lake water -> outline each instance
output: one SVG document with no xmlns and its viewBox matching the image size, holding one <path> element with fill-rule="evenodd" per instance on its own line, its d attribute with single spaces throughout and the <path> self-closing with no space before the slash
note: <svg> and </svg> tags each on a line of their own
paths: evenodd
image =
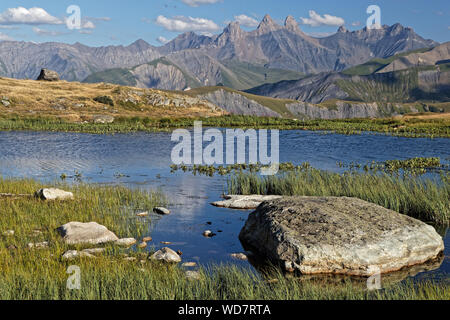
<svg viewBox="0 0 450 320">
<path fill-rule="evenodd" d="M 183 261 L 197 261 L 202 264 L 217 263 L 232 263 L 248 266 L 247 262 L 233 260 L 229 254 L 243 251 L 238 235 L 247 218 L 249 211 L 238 211 L 211 207 L 210 202 L 220 200 L 222 193 L 226 191 L 226 178 L 218 176 L 214 177 L 194 176 L 190 173 L 170 173 L 171 162 L 170 155 L 174 144 L 169 133 L 140 133 L 105 135 L 66 133 L 20 132 L 0 132 L 0 175 L 7 177 L 26 177 L 48 182 L 58 180 L 61 174 L 72 175 L 77 171 L 82 174 L 82 180 L 86 182 L 110 184 L 121 184 L 131 187 L 151 189 L 160 188 L 169 196 L 172 214 L 153 220 L 149 227 L 155 249 L 162 247 L 160 241 L 170 241 L 173 249 L 183 251 Z M 280 131 L 280 162 L 292 162 L 296 165 L 306 161 L 316 168 L 339 172 L 343 170 L 337 167 L 337 161 L 365 163 L 369 161 L 384 161 L 392 159 L 403 159 L 415 157 L 439 157 L 443 160 L 450 158 L 450 139 L 416 139 L 368 134 L 350 136 L 303 131 Z M 449 256 L 450 238 L 445 230 L 440 230 L 445 239 L 445 257 L 441 266 L 434 271 L 418 274 L 416 278 L 426 277 L 449 278 L 450 270 Z M 202 236 L 204 230 L 212 230 L 218 236 L 208 239 Z"/>
</svg>

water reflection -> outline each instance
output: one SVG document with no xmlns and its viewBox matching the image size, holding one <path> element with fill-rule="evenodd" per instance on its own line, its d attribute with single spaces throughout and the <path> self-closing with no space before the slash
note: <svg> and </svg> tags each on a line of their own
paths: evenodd
<svg viewBox="0 0 450 320">
<path fill-rule="evenodd" d="M 231 262 L 248 267 L 248 262 L 233 260 L 229 254 L 244 251 L 237 237 L 250 212 L 224 209 L 212 207 L 209 203 L 218 200 L 225 190 L 226 178 L 217 176 L 213 178 L 180 173 L 171 174 L 169 167 L 171 163 L 170 156 L 173 145 L 169 133 L 141 133 L 106 135 L 97 135 L 68 133 L 0 132 L 0 175 L 7 177 L 31 177 L 49 183 L 59 178 L 62 172 L 69 176 L 78 171 L 84 181 L 103 184 L 119 184 L 134 188 L 153 189 L 162 189 L 170 198 L 172 214 L 152 221 L 148 228 L 148 235 L 154 239 L 154 249 L 162 247 L 161 241 L 169 241 L 173 243 L 174 249 L 183 251 L 183 261 L 195 260 L 207 264 L 213 262 Z M 340 161 L 361 163 L 418 157 L 439 157 L 444 160 L 450 158 L 450 139 L 414 139 L 366 134 L 358 136 L 328 135 L 305 131 L 280 131 L 280 161 L 297 163 L 310 162 L 313 167 L 339 172 L 344 170 L 335 164 Z M 435 277 L 448 276 L 450 267 L 447 257 L 438 269 L 424 274 Z M 218 236 L 211 238 L 206 238 L 201 234 L 206 230 L 212 230 Z M 445 236 L 446 258 L 449 254 L 449 235 Z"/>
</svg>

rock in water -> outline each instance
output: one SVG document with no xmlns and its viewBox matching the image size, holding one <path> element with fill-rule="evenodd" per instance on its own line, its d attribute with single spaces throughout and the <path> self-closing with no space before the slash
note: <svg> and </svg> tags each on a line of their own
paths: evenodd
<svg viewBox="0 0 450 320">
<path fill-rule="evenodd" d="M 58 73 L 54 71 L 47 69 L 42 69 L 40 74 L 38 78 L 36 79 L 39 81 L 59 81 L 60 79 Z"/>
<path fill-rule="evenodd" d="M 281 264 L 287 271 L 298 271 L 304 274 L 319 274 L 324 273 L 369 276 L 378 273 L 386 273 L 396 271 L 408 266 L 421 264 L 437 257 L 444 249 L 443 240 L 433 227 L 410 217 L 359 199 L 343 197 L 286 197 L 281 199 L 263 203 L 255 212 L 251 213 L 239 237 L 244 246 L 249 248 L 272 261 Z"/>
<path fill-rule="evenodd" d="M 58 228 L 57 230 L 64 239 L 65 243 L 70 244 L 101 244 L 103 243 L 114 242 L 120 239 L 116 236 L 113 232 L 109 231 L 106 227 L 95 222 L 86 223 L 76 222 L 70 222 Z"/>
<path fill-rule="evenodd" d="M 168 208 L 160 207 L 155 207 L 153 210 L 154 213 L 162 215 L 166 215 L 170 214 L 170 210 L 166 209 Z"/>
<path fill-rule="evenodd" d="M 74 196 L 72 192 L 67 192 L 63 190 L 53 188 L 47 189 L 44 188 L 36 192 L 35 196 L 43 200 L 71 200 L 75 197 Z"/>
<path fill-rule="evenodd" d="M 177 263 L 181 262 L 181 258 L 176 252 L 169 248 L 166 247 L 159 250 L 149 257 L 149 259 L 154 260 L 161 261 L 169 263 Z"/>
<path fill-rule="evenodd" d="M 234 209 L 242 209 L 246 210 L 255 209 L 264 201 L 269 201 L 282 198 L 281 196 L 269 195 L 268 196 L 262 195 L 226 195 L 224 201 L 213 202 L 212 205 L 218 207 Z"/>
</svg>

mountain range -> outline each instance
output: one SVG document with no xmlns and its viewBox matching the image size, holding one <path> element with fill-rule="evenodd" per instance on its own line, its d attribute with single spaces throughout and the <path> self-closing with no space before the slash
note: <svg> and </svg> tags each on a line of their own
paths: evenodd
<svg viewBox="0 0 450 320">
<path fill-rule="evenodd" d="M 41 68 L 52 69 L 59 73 L 62 79 L 70 81 L 101 82 L 108 82 L 145 88 L 155 88 L 173 90 L 183 90 L 206 86 L 223 85 L 234 89 L 243 90 L 269 83 L 274 83 L 285 80 L 297 80 L 311 74 L 333 71 L 342 71 L 375 58 L 385 59 L 395 55 L 419 49 L 436 47 L 440 43 L 422 38 L 410 28 L 397 24 L 376 29 L 363 29 L 351 32 L 342 27 L 334 34 L 324 38 L 315 38 L 303 33 L 294 18 L 288 17 L 283 25 L 279 25 L 267 14 L 256 29 L 248 32 L 243 30 L 237 22 L 230 23 L 221 34 L 209 37 L 191 32 L 183 34 L 161 47 L 154 47 L 141 39 L 128 46 L 89 47 L 81 44 L 45 43 L 39 44 L 27 42 L 0 41 L 0 76 L 24 79 L 37 77 Z"/>
<path fill-rule="evenodd" d="M 365 63 L 340 72 L 326 72 L 291 81 L 282 81 L 271 84 L 265 84 L 246 91 L 250 93 L 275 98 L 298 100 L 315 104 L 335 99 L 364 102 L 412 102 L 420 100 L 450 101 L 450 41 L 430 49 L 422 49 L 392 56 L 386 59 L 374 59 Z"/>
</svg>

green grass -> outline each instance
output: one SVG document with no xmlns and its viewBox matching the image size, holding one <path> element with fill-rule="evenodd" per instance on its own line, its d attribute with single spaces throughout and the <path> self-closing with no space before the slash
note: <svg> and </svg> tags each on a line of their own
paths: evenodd
<svg viewBox="0 0 450 320">
<path fill-rule="evenodd" d="M 118 187 L 105 187 L 83 184 L 71 186 L 56 184 L 74 192 L 76 200 L 61 202 L 46 202 L 32 198 L 0 198 L 2 213 L 0 224 L 0 300 L 72 300 L 76 299 L 103 300 L 249 300 L 299 300 L 303 299 L 312 300 L 360 300 L 364 299 L 385 300 L 450 299 L 449 283 L 425 281 L 413 284 L 410 280 L 403 284 L 388 284 L 386 289 L 379 291 L 367 291 L 359 283 L 348 280 L 342 283 L 326 283 L 285 276 L 275 269 L 270 269 L 263 274 L 257 274 L 252 270 L 230 265 L 208 266 L 200 268 L 200 280 L 188 282 L 181 267 L 148 261 L 148 252 L 140 250 L 130 251 L 106 245 L 107 251 L 96 258 L 84 258 L 71 261 L 63 261 L 60 256 L 68 249 L 82 249 L 82 246 L 70 247 L 62 242 L 54 229 L 64 223 L 76 220 L 83 222 L 96 221 L 106 226 L 121 237 L 139 237 L 149 235 L 145 223 L 136 222 L 135 209 L 143 210 L 165 203 L 165 197 L 159 192 L 146 192 Z M 44 185 L 32 180 L 0 179 L 0 193 L 30 194 Z M 81 273 L 81 290 L 69 290 L 66 286 L 69 275 L 66 270 L 72 265 L 79 266 Z M 27 243 L 45 241 L 50 241 L 49 247 L 44 249 L 27 249 Z M 2 236 L 5 230 L 15 230 L 14 236 Z M 124 261 L 124 253 L 137 259 L 134 261 Z M 43 233 L 36 236 L 33 230 L 39 230 Z"/>
<path fill-rule="evenodd" d="M 444 225 L 448 225 L 450 221 L 450 180 L 448 175 L 441 175 L 438 182 L 428 179 L 421 180 L 411 176 L 392 176 L 385 174 L 371 174 L 352 172 L 340 174 L 314 169 L 303 169 L 292 171 L 275 176 L 262 177 L 251 173 L 240 173 L 228 178 L 228 194 L 253 194 L 299 196 L 343 196 L 359 198 L 424 221 Z"/>
<path fill-rule="evenodd" d="M 328 133 L 350 134 L 359 134 L 363 132 L 372 132 L 407 137 L 427 137 L 431 138 L 442 137 L 450 137 L 450 119 L 359 119 L 337 120 L 310 120 L 300 121 L 293 119 L 287 119 L 250 116 L 228 116 L 204 118 L 166 118 L 156 119 L 145 117 L 117 117 L 113 124 L 73 123 L 60 119 L 48 117 L 27 117 L 16 115 L 2 115 L 0 119 L 0 131 L 43 131 L 66 132 L 80 132 L 100 134 L 107 134 L 143 131 L 147 132 L 168 131 L 178 128 L 188 128 L 193 126 L 194 121 L 203 121 L 203 127 L 272 129 L 289 130 L 303 130 L 320 131 Z"/>
</svg>

